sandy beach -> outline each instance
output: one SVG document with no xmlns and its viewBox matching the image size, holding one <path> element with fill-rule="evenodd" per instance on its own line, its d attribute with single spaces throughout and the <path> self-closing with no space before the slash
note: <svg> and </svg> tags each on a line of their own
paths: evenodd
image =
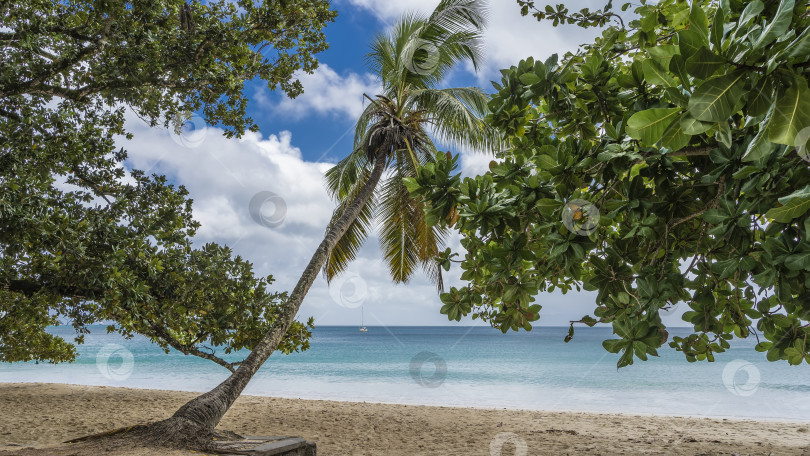
<svg viewBox="0 0 810 456">
<path fill-rule="evenodd" d="M 810 423 L 601 414 L 545 412 L 375 404 L 243 396 L 236 402 L 219 427 L 245 435 L 301 435 L 317 443 L 319 455 L 512 455 L 515 449 L 524 445 L 528 455 L 598 454 L 779 455 L 810 454 Z M 0 450 L 19 450 L 25 447 L 50 448 L 72 438 L 167 417 L 194 394 L 183 392 L 53 384 L 11 384 L 0 384 Z"/>
</svg>

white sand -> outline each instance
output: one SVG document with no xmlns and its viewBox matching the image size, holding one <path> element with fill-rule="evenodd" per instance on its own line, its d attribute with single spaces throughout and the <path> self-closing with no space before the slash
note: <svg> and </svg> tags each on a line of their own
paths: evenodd
<svg viewBox="0 0 810 456">
<path fill-rule="evenodd" d="M 515 454 L 515 446 L 525 446 L 528 455 L 622 454 L 789 455 L 810 454 L 810 423 L 577 413 L 543 412 L 397 405 L 306 400 L 243 396 L 236 402 L 219 427 L 245 435 L 281 435 L 302 436 L 317 443 L 319 455 L 472 455 L 505 456 Z M 167 418 L 195 393 L 54 384 L 0 384 L 0 450 L 15 450 L 29 446 L 44 448 L 63 454 L 56 445 L 69 439 L 130 425 Z M 155 454 L 144 451 L 120 454 Z M 497 442 L 508 442 L 500 449 Z"/>
</svg>

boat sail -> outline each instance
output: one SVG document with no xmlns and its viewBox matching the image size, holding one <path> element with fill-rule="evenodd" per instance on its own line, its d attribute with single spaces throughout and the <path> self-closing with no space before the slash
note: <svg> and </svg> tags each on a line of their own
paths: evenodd
<svg viewBox="0 0 810 456">
<path fill-rule="evenodd" d="M 361 326 L 359 329 L 360 332 L 368 332 L 368 328 L 364 325 L 364 309 L 362 305 L 361 308 Z"/>
</svg>

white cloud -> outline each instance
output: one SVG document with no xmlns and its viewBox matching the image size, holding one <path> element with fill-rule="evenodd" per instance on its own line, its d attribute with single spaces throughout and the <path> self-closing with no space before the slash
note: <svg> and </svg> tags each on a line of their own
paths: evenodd
<svg viewBox="0 0 810 456">
<path fill-rule="evenodd" d="M 489 169 L 489 163 L 496 158 L 490 154 L 469 152 L 463 152 L 461 156 L 460 170 L 462 175 L 472 177 L 486 173 Z"/>
<path fill-rule="evenodd" d="M 380 19 L 387 22 L 394 20 L 406 12 L 416 11 L 421 12 L 428 12 L 433 10 L 438 3 L 438 0 L 416 0 L 400 1 L 378 0 L 346 0 L 351 4 L 355 6 L 367 9 Z"/>
<path fill-rule="evenodd" d="M 499 69 L 509 67 L 530 56 L 543 60 L 555 53 L 561 56 L 568 51 L 574 52 L 580 45 L 591 41 L 601 33 L 596 29 L 585 30 L 572 25 L 553 27 L 549 21 L 538 22 L 532 16 L 521 17 L 518 5 L 514 0 L 493 0 L 490 4 L 489 26 L 485 33 L 486 45 L 486 61 L 480 75 L 484 79 L 500 78 L 498 74 Z M 565 3 L 572 11 L 588 6 L 602 7 L 604 2 L 582 1 L 570 1 Z"/>
<path fill-rule="evenodd" d="M 363 94 L 368 94 L 372 96 L 380 91 L 380 84 L 374 76 L 367 73 L 362 75 L 352 72 L 340 74 L 322 62 L 313 74 L 301 73 L 296 76 L 301 82 L 304 88 L 304 93 L 293 100 L 285 96 L 277 103 L 270 102 L 274 110 L 297 118 L 301 118 L 313 112 L 320 114 L 333 114 L 355 119 L 359 117 L 363 110 L 365 100 Z M 256 98 L 261 102 L 268 103 L 267 99 L 260 96 Z"/>
<path fill-rule="evenodd" d="M 128 165 L 152 173 L 165 174 L 173 183 L 187 188 L 193 201 L 194 217 L 202 224 L 195 239 L 196 246 L 211 241 L 231 246 L 235 252 L 253 263 L 259 275 L 273 274 L 277 281 L 273 288 L 280 291 L 292 289 L 321 241 L 334 206 L 323 186 L 323 174 L 333 164 L 304 161 L 289 131 L 265 137 L 251 132 L 241 139 L 225 139 L 221 129 L 201 126 L 193 132 L 186 133 L 194 147 L 182 147 L 183 142 L 165 130 L 152 128 L 133 118 L 127 124 L 135 139 L 119 142 L 129 153 Z M 439 312 L 441 305 L 434 287 L 419 274 L 406 287 L 392 285 L 375 236 L 371 236 L 347 272 L 357 274 L 366 283 L 365 312 L 367 325 L 403 325 L 450 324 Z M 340 305 L 330 296 L 325 279 L 319 277 L 310 291 L 299 314 L 300 318 L 315 317 L 317 323 L 327 325 L 359 325 L 360 309 Z M 281 223 L 273 227 L 262 226 L 251 217 L 249 206 L 254 195 L 263 190 L 282 196 L 287 211 Z M 276 206 L 270 205 L 268 217 L 273 218 Z"/>
</svg>

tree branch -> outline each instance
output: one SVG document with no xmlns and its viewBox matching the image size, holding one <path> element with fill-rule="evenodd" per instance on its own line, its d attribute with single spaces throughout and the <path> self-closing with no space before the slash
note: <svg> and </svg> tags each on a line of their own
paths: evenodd
<svg viewBox="0 0 810 456">
<path fill-rule="evenodd" d="M 150 327 L 155 336 L 163 340 L 171 347 L 187 355 L 190 354 L 215 362 L 233 373 L 241 362 L 230 363 L 212 353 L 202 351 L 196 347 L 183 344 L 170 335 L 165 329 L 153 323 Z M 79 294 L 78 290 L 54 289 L 44 284 L 31 280 L 11 280 L 0 285 L 0 289 L 8 291 L 21 293 L 29 297 L 44 289 L 48 289 L 62 295 L 76 297 L 83 299 L 87 299 L 86 297 Z"/>
<path fill-rule="evenodd" d="M 672 157 L 687 156 L 708 156 L 711 151 L 716 147 L 713 146 L 707 146 L 703 147 L 690 147 L 684 148 L 674 152 L 669 153 L 666 155 Z"/>
<path fill-rule="evenodd" d="M 230 371 L 235 373 L 236 367 L 239 363 L 230 363 L 216 356 L 212 353 L 203 352 L 196 347 L 183 344 L 170 335 L 163 327 L 153 324 L 151 328 L 157 336 L 164 340 L 172 347 L 186 355 L 191 354 L 206 359 L 210 360 L 224 367 Z"/>
</svg>

